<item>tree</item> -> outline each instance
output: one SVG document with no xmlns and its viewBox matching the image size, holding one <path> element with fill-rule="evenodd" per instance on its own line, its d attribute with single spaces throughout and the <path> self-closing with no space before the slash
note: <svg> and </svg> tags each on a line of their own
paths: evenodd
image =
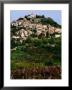
<svg viewBox="0 0 72 90">
<path fill-rule="evenodd" d="M 45 18 L 45 16 L 43 15 L 36 15 L 36 18 Z"/>
<path fill-rule="evenodd" d="M 13 37 L 11 40 L 11 49 L 15 47 L 16 46 L 15 39 Z"/>
</svg>

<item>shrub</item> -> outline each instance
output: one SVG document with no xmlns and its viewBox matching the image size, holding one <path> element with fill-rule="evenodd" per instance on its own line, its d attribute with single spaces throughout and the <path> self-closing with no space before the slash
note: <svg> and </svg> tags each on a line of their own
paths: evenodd
<svg viewBox="0 0 72 90">
<path fill-rule="evenodd" d="M 53 61 L 51 60 L 49 60 L 45 62 L 45 65 L 48 66 L 52 66 L 53 65 Z"/>
</svg>

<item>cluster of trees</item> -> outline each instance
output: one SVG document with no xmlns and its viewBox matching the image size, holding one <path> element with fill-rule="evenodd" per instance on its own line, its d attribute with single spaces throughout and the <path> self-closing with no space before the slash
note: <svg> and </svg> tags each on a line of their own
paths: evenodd
<svg viewBox="0 0 72 90">
<path fill-rule="evenodd" d="M 55 27 L 57 27 L 61 28 L 61 25 L 60 25 L 51 18 L 49 17 L 47 18 L 42 18 L 41 21 L 42 24 L 49 24 Z"/>
<path fill-rule="evenodd" d="M 60 51 L 58 50 L 62 51 L 60 50 L 61 48 L 61 39 L 59 37 L 58 39 L 56 38 L 57 39 L 53 38 L 49 39 L 47 38 L 35 39 L 31 37 L 27 38 L 25 41 L 24 40 L 21 44 L 18 40 L 16 44 L 14 39 L 11 40 L 11 45 L 12 47 L 10 48 L 13 48 L 17 46 L 21 46 L 25 45 L 23 46 L 33 47 L 33 46 L 41 48 L 45 48 L 52 51 L 53 49 L 57 49 L 53 51 Z M 54 45 L 54 48 L 52 48 L 52 45 Z"/>
</svg>

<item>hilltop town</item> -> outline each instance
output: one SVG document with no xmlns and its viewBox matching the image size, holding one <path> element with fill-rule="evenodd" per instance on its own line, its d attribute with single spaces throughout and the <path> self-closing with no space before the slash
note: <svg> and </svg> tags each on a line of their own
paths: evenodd
<svg viewBox="0 0 72 90">
<path fill-rule="evenodd" d="M 53 20 L 49 17 L 47 19 L 43 14 L 42 16 L 38 15 L 30 14 L 31 15 L 27 15 L 16 20 L 17 21 L 12 21 L 11 24 L 11 38 L 21 42 L 21 43 L 25 40 L 30 36 L 38 37 L 39 38 L 44 37 L 48 37 L 49 38 L 54 35 L 56 38 L 61 36 L 61 26 L 58 24 Z"/>
</svg>

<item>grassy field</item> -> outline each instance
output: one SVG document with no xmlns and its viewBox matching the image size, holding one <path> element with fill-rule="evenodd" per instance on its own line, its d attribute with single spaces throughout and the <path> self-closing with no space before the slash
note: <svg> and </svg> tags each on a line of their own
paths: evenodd
<svg viewBox="0 0 72 90">
<path fill-rule="evenodd" d="M 44 38 L 40 39 L 34 38 L 30 38 L 30 37 L 25 41 L 24 40 L 23 44 L 20 44 L 16 45 L 17 49 L 13 51 L 11 49 L 11 78 L 14 79 L 60 79 L 61 77 L 61 38 L 50 38 L 52 39 Z"/>
</svg>

